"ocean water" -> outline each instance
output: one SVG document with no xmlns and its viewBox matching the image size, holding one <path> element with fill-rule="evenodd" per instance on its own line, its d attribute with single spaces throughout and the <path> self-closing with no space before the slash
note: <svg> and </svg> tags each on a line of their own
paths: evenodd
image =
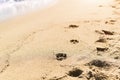
<svg viewBox="0 0 120 80">
<path fill-rule="evenodd" d="M 7 19 L 11 18 L 15 16 L 24 14 L 31 11 L 39 9 L 42 9 L 50 4 L 55 4 L 56 2 L 56 0 L 0 0 L 0 21 L 3 21 Z"/>
</svg>

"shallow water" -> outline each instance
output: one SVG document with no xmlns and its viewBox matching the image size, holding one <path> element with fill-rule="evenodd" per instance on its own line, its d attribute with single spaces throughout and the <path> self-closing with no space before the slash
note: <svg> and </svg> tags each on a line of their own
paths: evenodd
<svg viewBox="0 0 120 80">
<path fill-rule="evenodd" d="M 50 4 L 53 4 L 57 1 L 55 0 L 0 0 L 0 21 L 2 21 L 13 17 L 13 16 L 25 14 L 27 12 L 32 11 L 38 9 L 42 9 Z"/>
</svg>

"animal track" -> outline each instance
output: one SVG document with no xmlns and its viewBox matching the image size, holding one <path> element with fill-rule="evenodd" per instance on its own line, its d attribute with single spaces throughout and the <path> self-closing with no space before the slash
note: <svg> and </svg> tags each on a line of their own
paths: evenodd
<svg viewBox="0 0 120 80">
<path fill-rule="evenodd" d="M 99 60 L 92 60 L 92 61 L 87 64 L 87 65 L 92 66 L 94 66 L 102 68 L 110 67 L 111 66 L 108 62 Z"/>
<path fill-rule="evenodd" d="M 114 35 L 115 33 L 115 32 L 104 30 L 98 31 L 100 30 L 95 30 L 96 33 L 103 35 L 103 34 L 108 35 Z"/>
<path fill-rule="evenodd" d="M 76 25 L 69 25 L 69 28 L 78 28 L 80 26 Z"/>
<path fill-rule="evenodd" d="M 105 35 L 114 35 L 114 32 L 109 31 L 105 30 L 102 30 L 102 33 L 103 31 Z"/>
<path fill-rule="evenodd" d="M 70 71 L 69 71 L 68 75 L 72 77 L 79 77 L 83 72 L 84 71 L 77 68 L 75 68 L 73 69 Z"/>
<path fill-rule="evenodd" d="M 67 54 L 63 53 L 60 53 L 56 54 L 56 59 L 60 61 L 61 61 L 67 58 Z"/>
<path fill-rule="evenodd" d="M 9 63 L 10 59 L 10 55 L 4 55 L 6 56 L 1 56 L 0 59 L 1 57 L 0 62 L 1 62 L 0 67 L 0 73 L 2 73 L 7 70 L 7 69 L 10 65 L 10 61 Z"/>
<path fill-rule="evenodd" d="M 39 32 L 40 30 L 36 31 L 34 31 L 30 33 L 24 37 L 20 40 L 19 40 L 14 44 L 9 45 L 6 49 L 2 50 L 1 53 L 3 53 L 10 54 L 8 53 L 12 54 L 19 50 L 25 45 L 30 43 L 33 39 L 35 34 Z M 8 47 L 11 46 L 13 47 Z"/>
<path fill-rule="evenodd" d="M 96 47 L 97 52 L 104 52 L 108 50 L 109 48 L 104 47 L 106 48 L 100 47 Z"/>
<path fill-rule="evenodd" d="M 95 42 L 106 43 L 107 42 L 105 38 L 100 38 L 100 39 Z"/>
<path fill-rule="evenodd" d="M 116 20 L 111 19 L 111 20 L 105 22 L 105 24 L 112 24 L 112 25 L 116 23 Z"/>
<path fill-rule="evenodd" d="M 79 42 L 79 41 L 75 39 L 70 40 L 70 42 L 74 44 L 80 43 Z"/>
</svg>

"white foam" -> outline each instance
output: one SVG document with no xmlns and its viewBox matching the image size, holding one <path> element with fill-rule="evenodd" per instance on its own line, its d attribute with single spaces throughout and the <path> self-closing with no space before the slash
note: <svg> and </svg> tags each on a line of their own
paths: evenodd
<svg viewBox="0 0 120 80">
<path fill-rule="evenodd" d="M 18 1 L 12 0 L 0 0 L 0 21 L 2 21 L 17 15 L 20 15 L 30 11 L 38 9 L 38 8 L 41 9 L 45 7 L 49 4 L 54 3 L 57 1 L 55 0 L 16 0 Z"/>
</svg>

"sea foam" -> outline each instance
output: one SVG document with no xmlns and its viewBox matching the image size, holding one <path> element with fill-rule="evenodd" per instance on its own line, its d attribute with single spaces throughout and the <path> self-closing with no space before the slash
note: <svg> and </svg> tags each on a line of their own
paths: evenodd
<svg viewBox="0 0 120 80">
<path fill-rule="evenodd" d="M 0 21 L 5 20 L 17 15 L 21 15 L 26 13 L 27 12 L 32 11 L 38 9 L 42 9 L 48 5 L 51 4 L 53 4 L 57 1 L 55 0 L 0 0 Z"/>
</svg>

